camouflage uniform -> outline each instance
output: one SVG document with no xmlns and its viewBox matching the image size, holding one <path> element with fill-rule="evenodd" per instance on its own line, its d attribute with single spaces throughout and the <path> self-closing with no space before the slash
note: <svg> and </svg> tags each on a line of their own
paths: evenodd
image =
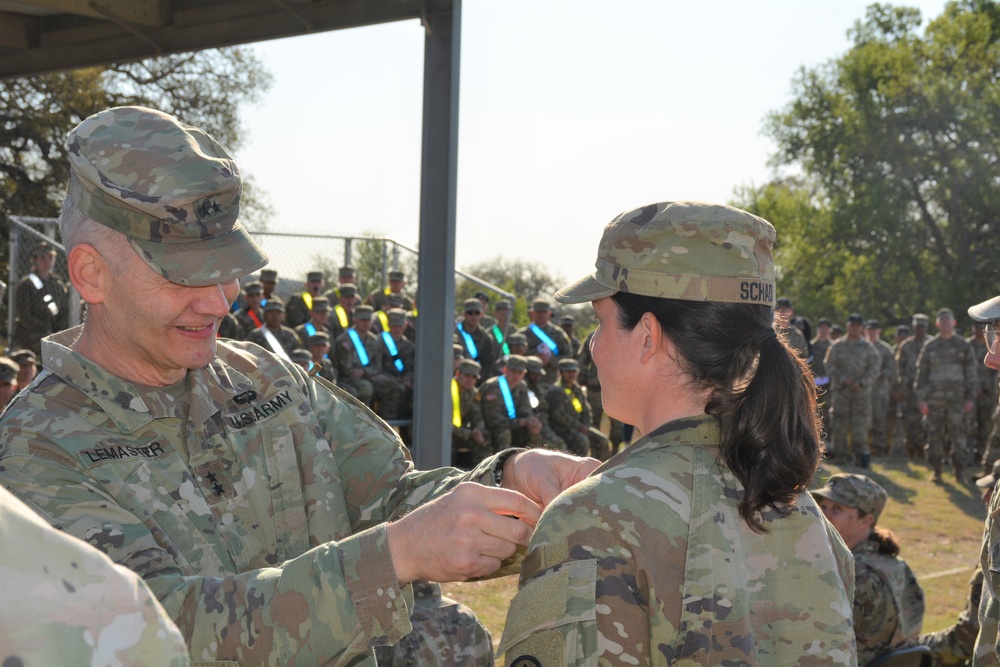
<svg viewBox="0 0 1000 667">
<path fill-rule="evenodd" d="M 49 523 L 104 550 L 114 560 L 139 573 L 181 629 L 196 660 L 267 664 L 376 664 L 370 647 L 396 642 L 411 631 L 411 587 L 396 584 L 384 525 L 469 479 L 489 484 L 493 458 L 465 475 L 451 468 L 416 472 L 399 440 L 382 422 L 340 390 L 247 343 L 219 341 L 217 358 L 205 368 L 190 370 L 182 386 L 154 389 L 139 387 L 114 376 L 67 347 L 80 331 L 76 329 L 47 338 L 43 348 L 47 368 L 31 391 L 20 395 L 0 420 L 5 436 L 0 454 L 0 482 L 33 505 Z M 443 613 L 463 612 L 452 627 L 467 627 L 468 611 L 444 600 Z M 438 622 L 414 631 L 434 632 Z M 483 655 L 477 664 L 490 664 L 492 656 Z M 477 645 L 472 636 L 460 645 Z"/>
<path fill-rule="evenodd" d="M 879 357 L 879 372 L 874 384 L 871 397 L 872 413 L 871 425 L 869 433 L 870 448 L 877 453 L 888 454 L 892 448 L 887 436 L 887 423 L 890 416 L 890 393 L 896 386 L 895 356 L 891 347 L 882 340 L 877 340 L 873 345 Z"/>
<path fill-rule="evenodd" d="M 285 324 L 289 327 L 293 329 L 309 321 L 312 307 L 313 296 L 310 292 L 306 291 L 301 293 L 292 295 L 287 301 L 285 315 Z"/>
<path fill-rule="evenodd" d="M 391 293 L 388 287 L 382 289 L 378 289 L 371 291 L 363 301 L 372 307 L 374 311 L 385 310 L 385 298 Z M 414 309 L 414 300 L 404 292 L 401 292 L 396 295 L 400 300 L 400 307 L 405 310 L 410 311 Z"/>
<path fill-rule="evenodd" d="M 143 665 L 149 667 L 182 667 L 189 664 L 186 647 L 180 632 L 139 577 L 127 569 L 111 562 L 105 554 L 74 538 L 52 528 L 20 501 L 0 486 L 0 571 L 3 577 L 0 604 L 0 662 L 3 666 L 43 667 L 63 667 L 67 665 Z"/>
<path fill-rule="evenodd" d="M 237 340 L 241 339 L 242 330 L 240 325 L 234 314 L 230 313 L 225 316 L 221 321 L 217 333 L 217 337 L 222 338 L 227 338 Z"/>
<path fill-rule="evenodd" d="M 519 591 L 510 608 L 500 648 L 506 665 L 576 666 L 589 665 L 738 665 L 772 667 L 779 665 L 856 665 L 851 616 L 855 569 L 848 550 L 807 493 L 800 496 L 788 517 L 769 510 L 762 517 L 766 532 L 753 532 L 737 512 L 741 486 L 731 472 L 717 465 L 720 431 L 715 419 L 707 415 L 668 422 L 608 461 L 592 477 L 568 489 L 545 510 L 533 535 L 522 569 Z"/>
<path fill-rule="evenodd" d="M 556 344 L 558 352 L 553 352 L 544 367 L 545 377 L 548 382 L 553 383 L 559 379 L 558 368 L 558 360 L 571 357 L 572 346 L 565 332 L 559 327 L 554 325 L 550 322 L 543 326 L 537 327 L 543 332 Z M 548 347 L 532 329 L 537 325 L 531 324 L 520 329 L 516 332 L 526 336 L 528 343 L 528 354 L 536 354 L 540 346 Z"/>
<path fill-rule="evenodd" d="M 852 551 L 855 563 L 856 579 L 854 598 L 854 629 L 857 642 L 859 665 L 864 665 L 877 656 L 890 650 L 915 641 L 920 633 L 924 612 L 924 594 L 908 565 L 902 559 L 879 553 L 877 542 L 870 539 L 860 542 Z"/>
<path fill-rule="evenodd" d="M 610 448 L 607 436 L 592 426 L 592 415 L 585 391 L 576 383 L 567 388 L 561 379 L 550 388 L 547 394 L 549 420 L 554 430 L 565 442 L 569 452 L 579 456 L 591 456 L 603 461 L 610 457 Z"/>
<path fill-rule="evenodd" d="M 540 436 L 531 436 L 521 422 L 525 419 L 534 416 L 524 381 L 518 382 L 514 387 L 509 387 L 516 415 L 513 421 L 509 416 L 500 386 L 501 375 L 486 380 L 479 388 L 479 399 L 482 412 L 490 437 L 493 453 L 512 446 L 539 446 L 543 443 Z"/>
<path fill-rule="evenodd" d="M 16 286 L 14 295 L 15 321 L 11 345 L 12 349 L 21 348 L 29 349 L 40 355 L 40 342 L 43 337 L 68 328 L 69 292 L 66 283 L 53 273 L 44 280 L 39 279 L 40 290 L 30 276 L 23 277 Z"/>
<path fill-rule="evenodd" d="M 367 365 L 363 365 L 354 344 L 348 332 L 346 331 L 336 338 L 333 348 L 335 356 L 339 385 L 352 395 L 367 405 L 371 406 L 374 395 L 374 389 L 373 378 L 381 373 L 383 345 L 375 335 L 369 331 L 359 337 L 370 361 Z M 362 378 L 351 377 L 351 371 L 359 368 L 365 373 Z"/>
<path fill-rule="evenodd" d="M 536 380 L 532 382 L 527 374 L 523 382 L 528 390 L 529 400 L 535 415 L 542 423 L 540 436 L 543 444 L 547 447 L 564 451 L 569 451 L 563 438 L 559 436 L 551 426 L 549 412 L 549 405 L 547 399 L 547 394 L 552 386 L 544 381 L 543 377 L 539 371 Z"/>
<path fill-rule="evenodd" d="M 978 463 L 984 458 L 994 425 L 994 415 L 998 406 L 998 376 L 997 371 L 986 366 L 984 362 L 987 350 L 985 342 L 977 342 L 973 336 L 967 340 L 973 350 L 974 358 L 976 362 L 977 377 L 974 414 L 974 424 L 975 444 L 974 461 Z"/>
<path fill-rule="evenodd" d="M 455 326 L 453 338 L 455 343 L 462 345 L 464 357 L 476 360 L 482 367 L 482 377 L 488 377 L 492 375 L 496 354 L 493 337 L 484 329 L 480 326 L 469 332 L 465 332 L 462 321 Z M 468 333 L 476 349 L 476 353 L 474 357 L 463 334 Z"/>
<path fill-rule="evenodd" d="M 789 345 L 803 361 L 808 360 L 809 356 L 809 345 L 801 331 L 794 324 L 787 327 L 778 332 L 786 338 Z"/>
<path fill-rule="evenodd" d="M 243 308 L 236 313 L 235 316 L 240 324 L 241 328 L 239 339 L 246 340 L 251 332 L 264 325 L 262 308 L 255 311 L 248 308 Z"/>
<path fill-rule="evenodd" d="M 978 667 L 995 667 L 1000 664 L 1000 634 L 997 629 L 1000 622 L 1000 494 L 994 492 L 989 506 L 985 524 L 984 537 L 981 553 L 981 568 L 984 574 L 981 604 L 979 608 L 979 618 L 980 628 L 974 649 L 973 666 Z"/>
<path fill-rule="evenodd" d="M 832 403 L 832 393 L 825 364 L 826 355 L 833 344 L 832 340 L 828 338 L 824 339 L 816 338 L 811 341 L 813 353 L 813 359 L 811 368 L 816 383 L 818 408 L 824 430 L 827 435 L 832 434 L 832 423 L 830 415 L 830 407 Z"/>
<path fill-rule="evenodd" d="M 865 339 L 851 340 L 845 337 L 830 347 L 825 362 L 834 396 L 834 402 L 832 406 L 833 434 L 829 450 L 837 456 L 845 457 L 849 455 L 848 437 L 851 441 L 856 457 L 870 455 L 868 436 L 872 413 L 871 396 L 873 387 L 879 371 L 879 357 L 873 345 Z M 855 380 L 861 384 L 857 387 L 848 386 L 847 380 Z"/>
<path fill-rule="evenodd" d="M 300 346 L 300 341 L 299 337 L 294 330 L 281 324 L 279 329 L 271 332 L 278 343 L 285 352 L 290 355 L 292 351 Z M 250 332 L 246 340 L 256 344 L 271 352 L 278 353 L 278 350 L 274 350 L 269 342 L 265 333 L 267 329 L 266 325 Z"/>
<path fill-rule="evenodd" d="M 914 388 L 918 403 L 925 402 L 929 405 L 925 421 L 928 438 L 926 449 L 928 460 L 938 473 L 945 454 L 950 452 L 956 473 L 960 478 L 963 470 L 972 463 L 972 456 L 967 443 L 967 417 L 963 410 L 964 402 L 973 401 L 977 378 L 972 348 L 962 337 L 955 335 L 947 339 L 940 337 L 930 341 L 923 347 L 917 365 Z M 946 444 L 950 439 L 951 447 Z"/>
<path fill-rule="evenodd" d="M 478 397 L 478 390 L 474 387 L 467 391 L 458 386 L 457 380 L 453 379 L 452 383 L 459 396 L 459 419 L 460 425 L 452 424 L 452 447 L 453 455 L 468 453 L 473 465 L 478 463 L 488 457 L 492 452 L 490 441 L 490 434 L 486 427 Z M 483 443 L 477 443 L 470 438 L 474 430 L 479 430 L 483 435 Z"/>
<path fill-rule="evenodd" d="M 295 327 L 294 331 L 299 341 L 300 347 L 307 347 L 309 337 L 318 333 L 325 333 L 331 336 L 331 340 L 333 340 L 330 327 L 325 325 L 318 325 L 312 322 L 308 322 Z"/>
<path fill-rule="evenodd" d="M 934 338 L 930 336 L 925 336 L 918 340 L 914 335 L 901 343 L 897 352 L 897 374 L 899 383 L 903 393 L 903 423 L 905 434 L 905 447 L 911 458 L 923 457 L 927 441 L 926 427 L 918 408 L 914 384 L 916 377 L 916 368 L 917 360 L 924 346 Z"/>
<path fill-rule="evenodd" d="M 378 414 L 388 420 L 408 418 L 412 413 L 415 347 L 410 341 L 402 337 L 398 340 L 392 339 L 398 355 L 393 357 L 383 336 L 392 336 L 387 331 L 376 335 L 381 348 L 380 363 L 380 373 L 373 379 L 374 399 L 378 406 Z M 402 365 L 404 370 L 399 370 L 396 364 L 397 359 Z"/>
<path fill-rule="evenodd" d="M 969 595 L 967 605 L 959 615 L 958 621 L 952 626 L 939 631 L 920 635 L 917 642 L 932 649 L 934 660 L 934 667 L 961 667 L 972 659 L 975 642 L 980 628 L 978 614 L 981 601 L 984 579 L 982 568 L 978 565 L 969 581 Z"/>
</svg>

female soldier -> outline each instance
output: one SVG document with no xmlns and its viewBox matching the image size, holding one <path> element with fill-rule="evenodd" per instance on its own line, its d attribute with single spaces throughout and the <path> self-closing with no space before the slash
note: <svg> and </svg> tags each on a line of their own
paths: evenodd
<svg viewBox="0 0 1000 667">
<path fill-rule="evenodd" d="M 861 474 L 838 474 L 830 477 L 826 486 L 813 492 L 822 511 L 841 536 L 855 558 L 856 581 L 854 604 L 854 629 L 857 643 L 859 664 L 863 665 L 883 653 L 916 639 L 920 633 L 925 608 L 923 592 L 907 564 L 898 557 L 900 547 L 893 533 L 875 525 L 887 502 L 887 492 L 873 480 Z"/>
<path fill-rule="evenodd" d="M 555 299 L 566 304 L 592 301 L 600 324 L 591 344 L 608 415 L 635 426 L 640 439 L 555 500 L 539 521 L 522 568 L 520 589 L 510 608 L 501 647 L 508 665 L 543 667 L 570 665 L 856 665 L 850 612 L 854 581 L 851 557 L 806 490 L 821 457 L 813 382 L 805 366 L 772 329 L 774 296 L 773 227 L 766 221 L 732 207 L 669 201 L 622 214 L 605 228 L 594 274 L 559 292 Z"/>
</svg>

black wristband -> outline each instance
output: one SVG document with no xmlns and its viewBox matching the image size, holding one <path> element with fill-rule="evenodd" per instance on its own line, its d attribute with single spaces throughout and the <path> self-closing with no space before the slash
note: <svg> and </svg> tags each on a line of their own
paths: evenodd
<svg viewBox="0 0 1000 667">
<path fill-rule="evenodd" d="M 503 480 L 503 470 L 507 459 L 514 455 L 527 450 L 524 448 L 510 448 L 500 453 L 495 461 L 492 473 L 493 481 L 496 487 L 501 487 Z"/>
</svg>

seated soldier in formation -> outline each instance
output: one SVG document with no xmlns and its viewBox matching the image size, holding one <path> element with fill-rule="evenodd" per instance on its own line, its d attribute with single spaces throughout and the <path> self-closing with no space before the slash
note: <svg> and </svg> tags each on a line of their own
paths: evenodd
<svg viewBox="0 0 1000 667">
<path fill-rule="evenodd" d="M 543 362 L 547 379 L 553 383 L 558 380 L 558 360 L 572 357 L 572 346 L 564 330 L 550 323 L 552 312 L 550 304 L 547 300 L 535 299 L 532 304 L 529 314 L 531 323 L 517 331 L 526 336 L 530 353 L 539 356 Z"/>
<path fill-rule="evenodd" d="M 337 285 L 329 290 L 323 295 L 332 303 L 339 301 L 340 289 L 344 284 L 357 285 L 356 268 L 348 266 L 341 266 L 338 270 L 338 280 Z"/>
<path fill-rule="evenodd" d="M 510 300 L 502 299 L 496 302 L 493 307 L 493 316 L 489 318 L 489 324 L 485 315 L 480 323 L 494 339 L 494 362 L 501 357 L 512 353 L 507 342 L 510 335 L 516 332 L 516 328 L 510 322 L 512 307 Z"/>
<path fill-rule="evenodd" d="M 480 388 L 479 398 L 485 422 L 491 438 L 491 451 L 496 452 L 511 446 L 540 446 L 542 442 L 540 433 L 542 424 L 532 411 L 523 379 L 526 373 L 527 363 L 525 357 L 510 354 L 503 362 L 504 370 L 502 374 L 484 382 Z"/>
<path fill-rule="evenodd" d="M 377 403 L 378 413 L 383 419 L 392 420 L 409 418 L 412 414 L 415 350 L 415 346 L 403 337 L 402 333 L 406 323 L 406 311 L 396 308 L 389 311 L 387 315 L 388 330 L 377 334 L 381 347 L 381 361 L 380 374 L 374 377 L 374 396 Z"/>
<path fill-rule="evenodd" d="M 330 333 L 329 321 L 330 307 L 327 297 L 317 297 L 312 300 L 312 306 L 309 312 L 310 320 L 297 326 L 294 330 L 303 346 L 307 346 L 309 337 L 319 332 Z"/>
<path fill-rule="evenodd" d="M 365 300 L 366 304 L 372 306 L 373 310 L 382 310 L 384 307 L 383 301 L 385 297 L 391 294 L 396 294 L 402 298 L 402 302 L 401 307 L 408 311 L 413 310 L 414 306 L 414 300 L 403 291 L 406 284 L 405 275 L 402 271 L 395 270 L 388 273 L 388 286 L 383 289 L 376 289 L 369 293 Z"/>
<path fill-rule="evenodd" d="M 405 301 L 399 294 L 389 293 L 382 301 L 382 309 L 375 311 L 373 315 L 373 333 L 379 333 L 388 331 L 389 327 L 388 312 L 393 309 L 401 309 L 404 313 L 408 312 L 403 308 Z M 405 319 L 404 321 L 404 329 L 405 327 Z"/>
<path fill-rule="evenodd" d="M 549 405 L 547 399 L 547 393 L 553 386 L 545 381 L 542 361 L 538 356 L 531 355 L 526 357 L 526 372 L 524 381 L 528 390 L 529 402 L 535 414 L 543 424 L 540 433 L 543 445 L 549 448 L 567 451 L 566 443 L 552 428 L 549 421 Z"/>
<path fill-rule="evenodd" d="M 352 326 L 354 309 L 358 305 L 357 288 L 354 284 L 346 283 L 340 285 L 338 289 L 337 303 L 333 308 L 328 321 L 330 328 L 331 339 L 335 341 L 338 337 Z"/>
<path fill-rule="evenodd" d="M 610 456 L 610 447 L 608 438 L 600 431 L 592 426 L 592 418 L 589 404 L 584 390 L 577 382 L 579 371 L 579 364 L 576 359 L 562 359 L 558 363 L 560 379 L 548 392 L 547 399 L 549 406 L 549 419 L 556 433 L 565 441 L 568 451 L 587 457 L 588 449 L 594 458 L 605 462 Z"/>
<path fill-rule="evenodd" d="M 239 336 L 239 340 L 247 340 L 251 332 L 264 325 L 264 318 L 262 304 L 264 297 L 262 284 L 258 281 L 254 281 L 247 284 L 244 289 L 244 298 L 245 306 L 238 311 L 235 316 L 241 327 Z"/>
<path fill-rule="evenodd" d="M 307 342 L 307 347 L 311 355 L 312 362 L 318 366 L 318 375 L 332 383 L 336 383 L 337 377 L 336 368 L 329 357 L 329 353 L 331 346 L 330 335 L 322 331 L 310 336 Z"/>
<path fill-rule="evenodd" d="M 9 358 L 18 364 L 20 369 L 17 378 L 18 386 L 21 388 L 27 387 L 35 378 L 38 372 L 37 359 L 34 353 L 27 349 L 18 349 L 10 353 Z"/>
<path fill-rule="evenodd" d="M 324 282 L 323 273 L 319 271 L 312 271 L 307 274 L 305 289 L 300 293 L 292 295 L 288 300 L 286 307 L 285 322 L 290 328 L 295 328 L 309 320 L 313 304 L 313 300 L 323 294 Z"/>
<path fill-rule="evenodd" d="M 340 386 L 370 408 L 374 397 L 374 378 L 381 373 L 381 354 L 382 345 L 379 340 L 371 331 L 373 310 L 371 306 L 362 305 L 356 307 L 353 314 L 353 325 L 335 339 L 335 355 L 337 363 L 337 370 Z"/>
<path fill-rule="evenodd" d="M 277 297 L 272 297 L 264 307 L 264 325 L 251 332 L 247 338 L 248 342 L 253 342 L 285 359 L 289 359 L 291 351 L 299 346 L 299 338 L 292 329 L 282 324 L 285 309 L 282 301 Z"/>
<path fill-rule="evenodd" d="M 13 399 L 19 390 L 18 377 L 20 369 L 19 365 L 12 360 L 6 357 L 0 357 L 0 411 Z"/>
<path fill-rule="evenodd" d="M 569 315 L 563 315 L 559 321 L 559 325 L 566 334 L 571 346 L 572 351 L 571 356 L 577 359 L 580 355 L 582 344 L 580 340 L 574 336 L 575 324 L 575 320 L 573 316 Z"/>
<path fill-rule="evenodd" d="M 311 353 L 306 348 L 294 348 L 290 354 L 291 361 L 296 364 L 304 370 L 310 372 L 313 366 Z"/>
<path fill-rule="evenodd" d="M 469 298 L 463 304 L 463 317 L 456 325 L 453 337 L 456 343 L 463 345 L 466 357 L 476 360 L 483 368 L 483 372 L 487 377 L 491 375 L 494 358 L 493 337 L 479 325 L 483 314 L 481 301 L 475 298 Z"/>
<path fill-rule="evenodd" d="M 452 416 L 452 447 L 453 465 L 465 469 L 473 467 L 491 454 L 490 439 L 483 417 L 476 386 L 481 374 L 481 366 L 476 361 L 460 357 L 459 365 L 451 382 Z"/>
</svg>

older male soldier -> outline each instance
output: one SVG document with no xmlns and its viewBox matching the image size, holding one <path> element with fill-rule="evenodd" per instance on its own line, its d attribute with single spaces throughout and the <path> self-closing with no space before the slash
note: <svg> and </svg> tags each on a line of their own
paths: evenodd
<svg viewBox="0 0 1000 667">
<path fill-rule="evenodd" d="M 491 437 L 491 446 L 495 452 L 512 445 L 537 447 L 542 444 L 540 433 L 542 424 L 531 408 L 526 386 L 523 381 L 527 370 L 527 360 L 521 355 L 510 355 L 503 362 L 503 373 L 484 382 L 479 389 L 479 398 L 485 422 Z"/>
<path fill-rule="evenodd" d="M 272 297 L 263 308 L 265 322 L 263 326 L 250 332 L 246 340 L 256 344 L 288 360 L 292 351 L 300 346 L 300 341 L 294 330 L 282 324 L 286 307 L 278 297 Z"/>
<path fill-rule="evenodd" d="M 90 308 L 83 326 L 48 337 L 43 344 L 44 371 L 28 391 L 19 395 L 0 419 L 0 481 L 57 528 L 87 541 L 142 576 L 181 631 L 196 659 L 216 664 L 376 664 L 371 646 L 391 644 L 411 632 L 411 610 L 421 634 L 440 626 L 430 608 L 414 608 L 408 583 L 421 578 L 443 581 L 492 574 L 527 538 L 541 506 L 597 465 L 551 452 L 507 452 L 466 474 L 450 469 L 415 472 L 399 440 L 369 411 L 336 388 L 258 346 L 216 338 L 215 331 L 238 289 L 238 279 L 263 265 L 267 258 L 238 221 L 241 181 L 236 164 L 221 145 L 204 132 L 157 111 L 124 106 L 85 119 L 69 136 L 70 184 L 61 219 L 71 280 Z M 467 636 L 425 641 L 448 647 L 445 663 Z M 522 493 L 460 481 L 499 483 Z"/>
<path fill-rule="evenodd" d="M 451 382 L 452 416 L 452 455 L 456 466 L 470 468 L 489 456 L 491 452 L 489 435 L 483 416 L 476 386 L 481 374 L 481 365 L 473 360 L 462 358 Z"/>
<path fill-rule="evenodd" d="M 463 345 L 465 357 L 473 359 L 480 363 L 483 369 L 483 376 L 491 376 L 494 360 L 494 352 L 493 339 L 488 332 L 479 325 L 483 312 L 481 301 L 475 298 L 465 299 L 463 306 L 463 319 L 456 324 L 454 336 L 454 342 Z"/>
<path fill-rule="evenodd" d="M 570 452 L 586 456 L 589 451 L 597 460 L 606 461 L 610 456 L 610 448 L 608 438 L 600 431 L 592 426 L 592 418 L 585 391 L 577 382 L 579 371 L 579 363 L 574 359 L 565 359 L 559 361 L 560 380 L 548 391 L 547 398 L 549 405 L 549 420 L 557 434 L 566 442 Z"/>
<path fill-rule="evenodd" d="M 32 272 L 20 280 L 16 286 L 14 296 L 15 318 L 12 346 L 30 349 L 37 354 L 40 353 L 40 340 L 45 336 L 67 328 L 69 303 L 68 289 L 65 283 L 52 272 L 57 252 L 49 243 L 42 241 L 35 246 L 32 255 Z"/>
<path fill-rule="evenodd" d="M 534 354 L 541 358 L 544 364 L 546 377 L 550 383 L 555 383 L 558 379 L 558 360 L 572 357 L 572 346 L 566 333 L 559 327 L 552 325 L 550 321 L 552 314 L 550 303 L 545 300 L 538 299 L 533 301 L 529 314 L 532 320 L 530 324 L 517 331 L 527 338 L 529 354 Z"/>
<path fill-rule="evenodd" d="M 897 349 L 896 358 L 898 380 L 903 393 L 902 419 L 904 428 L 906 452 L 911 459 L 924 458 L 927 441 L 927 433 L 923 418 L 919 410 L 914 385 L 916 377 L 916 368 L 917 360 L 923 348 L 934 337 L 926 335 L 929 319 L 927 315 L 916 313 L 912 319 L 912 336 L 901 343 Z"/>
<path fill-rule="evenodd" d="M 293 329 L 307 322 L 310 318 L 310 312 L 313 306 L 313 300 L 323 294 L 324 280 L 322 271 L 312 271 L 307 273 L 305 288 L 302 292 L 291 296 L 286 305 L 285 324 Z"/>
<path fill-rule="evenodd" d="M 825 362 L 827 372 L 833 389 L 834 401 L 832 408 L 833 434 L 828 450 L 829 458 L 848 457 L 851 450 L 849 439 L 854 451 L 856 464 L 864 468 L 869 467 L 871 455 L 868 440 L 872 409 L 871 393 L 879 371 L 879 357 L 872 344 L 862 336 L 863 317 L 856 313 L 849 316 L 847 323 L 847 337 L 829 348 Z"/>
<path fill-rule="evenodd" d="M 868 320 L 865 324 L 865 332 L 869 341 L 874 347 L 879 357 L 879 371 L 872 389 L 872 416 L 869 434 L 870 449 L 877 454 L 890 454 L 892 445 L 888 438 L 887 425 L 890 413 L 890 392 L 896 387 L 895 356 L 892 348 L 880 338 L 882 329 L 880 323 L 876 320 Z"/>
<path fill-rule="evenodd" d="M 918 359 L 914 387 L 920 413 L 924 416 L 928 435 L 927 448 L 928 463 L 933 467 L 932 481 L 941 482 L 942 459 L 950 453 L 957 482 L 965 483 L 964 470 L 973 463 L 967 440 L 967 420 L 973 409 L 977 379 L 972 347 L 960 336 L 954 333 L 955 320 L 953 312 L 946 307 L 938 311 L 936 321 L 939 335 L 924 346 Z"/>
</svg>

